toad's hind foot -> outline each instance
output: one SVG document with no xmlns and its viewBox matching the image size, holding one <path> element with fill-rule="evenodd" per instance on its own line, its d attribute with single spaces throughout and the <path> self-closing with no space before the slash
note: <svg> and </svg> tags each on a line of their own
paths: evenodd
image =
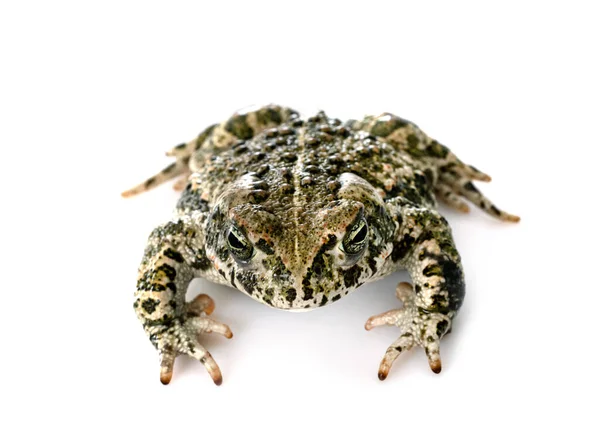
<svg viewBox="0 0 600 441">
<path fill-rule="evenodd" d="M 402 308 L 386 312 L 369 318 L 365 325 L 365 329 L 370 330 L 375 327 L 385 325 L 398 326 L 402 331 L 401 336 L 389 346 L 380 364 L 378 376 L 380 380 L 385 380 L 393 363 L 400 354 L 409 350 L 415 345 L 423 347 L 427 356 L 431 370 L 435 373 L 440 373 L 442 367 L 440 355 L 440 340 L 449 330 L 451 319 L 447 314 L 424 312 L 415 305 L 415 294 L 411 284 L 403 282 L 397 286 L 396 295 L 403 303 Z"/>
<path fill-rule="evenodd" d="M 519 222 L 521 217 L 510 214 L 498 208 L 487 198 L 482 193 L 473 183 L 470 179 L 476 179 L 470 174 L 466 172 L 467 168 L 457 168 L 447 170 L 441 172 L 439 179 L 435 186 L 435 190 L 436 194 L 441 201 L 453 208 L 463 212 L 469 212 L 468 207 L 461 198 L 465 199 L 472 203 L 488 214 L 500 220 L 511 222 Z M 479 179 L 487 182 L 490 179 Z"/>
<path fill-rule="evenodd" d="M 181 354 L 186 354 L 202 363 L 216 385 L 220 385 L 222 381 L 222 374 L 217 364 L 209 352 L 199 343 L 198 338 L 203 334 L 214 332 L 228 338 L 232 338 L 233 334 L 228 326 L 208 317 L 213 311 L 215 306 L 213 301 L 207 294 L 200 294 L 193 301 L 186 304 L 183 320 L 162 332 L 158 334 L 155 340 L 159 352 L 160 362 L 160 380 L 164 385 L 169 384 L 173 374 L 173 366 L 176 357 Z"/>
<path fill-rule="evenodd" d="M 121 197 L 128 198 L 143 193 L 152 189 L 167 181 L 185 173 L 189 174 L 189 169 L 187 164 L 188 158 L 182 158 L 184 159 L 179 159 L 171 164 L 155 175 L 147 179 L 143 182 L 121 193 Z"/>
</svg>

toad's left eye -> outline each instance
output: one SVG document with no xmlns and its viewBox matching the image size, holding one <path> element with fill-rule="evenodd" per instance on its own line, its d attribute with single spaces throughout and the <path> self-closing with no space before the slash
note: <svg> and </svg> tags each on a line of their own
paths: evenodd
<svg viewBox="0 0 600 441">
<path fill-rule="evenodd" d="M 349 230 L 343 240 L 342 246 L 345 253 L 351 255 L 356 255 L 363 251 L 367 243 L 368 229 L 368 225 L 365 219 L 361 217 Z"/>
<path fill-rule="evenodd" d="M 231 252 L 236 260 L 243 262 L 249 261 L 252 257 L 254 253 L 254 249 L 242 231 L 240 231 L 236 226 L 232 226 L 229 231 L 227 235 L 227 243 Z"/>
</svg>

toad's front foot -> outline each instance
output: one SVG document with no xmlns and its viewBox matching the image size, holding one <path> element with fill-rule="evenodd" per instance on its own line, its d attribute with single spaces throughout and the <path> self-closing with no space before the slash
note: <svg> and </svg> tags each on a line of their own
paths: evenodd
<svg viewBox="0 0 600 441">
<path fill-rule="evenodd" d="M 228 326 L 208 317 L 215 308 L 214 302 L 207 294 L 200 294 L 192 302 L 186 303 L 182 317 L 175 320 L 171 326 L 158 328 L 154 330 L 148 329 L 151 339 L 159 351 L 160 359 L 160 380 L 164 385 L 169 384 L 173 374 L 173 366 L 176 357 L 181 354 L 185 354 L 199 361 L 204 365 L 215 384 L 219 386 L 222 382 L 222 375 L 220 369 L 211 355 L 198 341 L 202 334 L 214 332 L 228 338 L 232 338 L 233 334 Z"/>
<path fill-rule="evenodd" d="M 369 318 L 364 326 L 367 331 L 377 326 L 390 325 L 399 327 L 403 332 L 399 338 L 388 348 L 380 365 L 378 376 L 381 381 L 385 380 L 394 361 L 401 353 L 409 350 L 415 345 L 423 347 L 427 356 L 431 370 L 435 373 L 439 373 L 442 368 L 439 349 L 441 338 L 449 331 L 451 323 L 451 317 L 441 313 L 427 312 L 415 305 L 415 293 L 411 284 L 404 282 L 397 285 L 396 295 L 403 304 L 402 308 L 386 312 Z"/>
</svg>

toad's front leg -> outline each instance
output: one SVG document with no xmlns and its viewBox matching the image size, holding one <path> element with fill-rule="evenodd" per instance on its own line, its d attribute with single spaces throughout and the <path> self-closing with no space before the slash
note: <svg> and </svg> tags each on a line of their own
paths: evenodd
<svg viewBox="0 0 600 441">
<path fill-rule="evenodd" d="M 188 286 L 192 279 L 197 276 L 197 268 L 202 265 L 201 256 L 194 252 L 195 247 L 186 242 L 186 224 L 181 220 L 177 222 L 170 222 L 157 228 L 151 235 L 139 270 L 134 305 L 135 311 L 151 341 L 158 351 L 160 359 L 160 379 L 163 384 L 168 384 L 172 378 L 173 366 L 176 357 L 181 354 L 186 354 L 198 360 L 204 365 L 216 385 L 221 385 L 222 376 L 219 368 L 209 352 L 197 340 L 202 334 L 214 332 L 229 338 L 233 337 L 229 327 L 208 317 L 214 309 L 214 303 L 210 297 L 204 294 L 199 295 L 191 302 L 185 302 L 185 297 Z"/>
<path fill-rule="evenodd" d="M 387 376 L 392 364 L 399 355 L 415 346 L 421 346 L 425 351 L 432 371 L 438 374 L 441 370 L 440 340 L 450 330 L 452 321 L 462 303 L 465 292 L 464 278 L 459 256 L 454 246 L 450 229 L 446 221 L 438 214 L 430 210 L 410 208 L 400 209 L 398 218 L 401 222 L 398 239 L 394 244 L 394 251 L 390 257 L 403 267 L 407 268 L 414 284 L 402 283 L 398 285 L 396 294 L 403 304 L 402 308 L 371 317 L 364 326 L 368 330 L 381 325 L 391 325 L 399 327 L 402 332 L 401 336 L 388 348 L 379 368 L 379 379 L 384 380 Z"/>
</svg>

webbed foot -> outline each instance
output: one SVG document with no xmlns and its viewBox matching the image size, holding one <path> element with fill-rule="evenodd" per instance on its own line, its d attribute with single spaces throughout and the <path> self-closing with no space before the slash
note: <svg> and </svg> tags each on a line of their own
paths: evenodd
<svg viewBox="0 0 600 441">
<path fill-rule="evenodd" d="M 398 326 L 403 332 L 397 340 L 389 346 L 380 364 L 378 376 L 381 381 L 386 379 L 393 363 L 401 353 L 410 350 L 414 345 L 424 348 L 431 370 L 435 373 L 440 373 L 442 367 L 440 355 L 440 340 L 449 330 L 452 318 L 447 315 L 439 313 L 426 312 L 416 306 L 415 301 L 416 297 L 412 285 L 406 282 L 398 283 L 396 291 L 397 298 L 402 301 L 403 305 L 400 309 L 392 310 L 369 318 L 364 326 L 367 331 L 375 327 L 385 325 Z"/>
</svg>

